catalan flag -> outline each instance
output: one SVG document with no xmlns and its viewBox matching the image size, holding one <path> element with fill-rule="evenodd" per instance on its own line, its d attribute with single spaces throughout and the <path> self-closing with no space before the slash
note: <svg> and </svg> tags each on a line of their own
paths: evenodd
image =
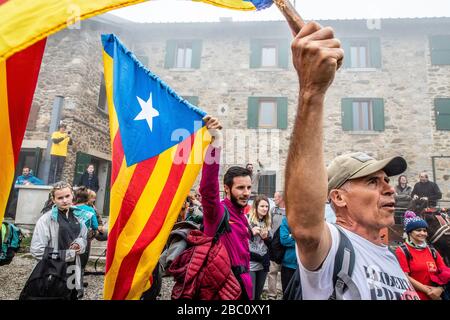
<svg viewBox="0 0 450 320">
<path fill-rule="evenodd" d="M 3 219 L 11 187 L 14 179 L 15 167 L 17 163 L 26 127 L 39 72 L 45 45 L 45 39 L 38 42 L 32 46 L 10 57 L 5 61 L 0 61 L 0 136 L 2 140 L 0 155 L 0 225 Z"/>
<path fill-rule="evenodd" d="M 102 35 L 105 80 L 110 121 L 110 131 L 112 147 L 112 175 L 111 180 L 110 229 L 108 237 L 104 294 L 104 299 L 139 299 L 143 292 L 149 289 L 152 282 L 151 275 L 184 202 L 202 166 L 205 152 L 211 138 L 202 120 L 205 113 L 180 97 L 159 78 L 144 67 L 131 52 L 127 50 L 115 35 Z"/>
<path fill-rule="evenodd" d="M 261 10 L 267 8 L 271 6 L 274 0 L 193 0 L 193 1 L 206 3 L 225 8 L 239 10 Z"/>
<path fill-rule="evenodd" d="M 1 19 L 0 28 L 0 61 L 4 60 L 13 54 L 22 50 L 36 42 L 79 21 L 119 8 L 136 4 L 146 1 L 147 0 L 97 0 L 93 1 L 81 0 L 71 0 L 67 1 L 57 0 L 0 0 L 0 15 Z M 260 10 L 268 7 L 272 4 L 272 0 L 191 0 L 197 2 L 202 2 L 225 8 L 240 10 Z"/>
</svg>

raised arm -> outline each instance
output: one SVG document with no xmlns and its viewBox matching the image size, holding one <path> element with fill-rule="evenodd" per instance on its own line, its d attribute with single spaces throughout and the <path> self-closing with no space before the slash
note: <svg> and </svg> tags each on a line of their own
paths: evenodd
<svg viewBox="0 0 450 320">
<path fill-rule="evenodd" d="M 331 235 L 326 225 L 323 217 L 327 195 L 327 177 L 323 153 L 323 118 L 325 93 L 333 80 L 337 69 L 342 64 L 343 54 L 339 40 L 335 39 L 333 30 L 329 27 L 323 28 L 314 21 L 304 26 L 292 42 L 293 62 L 299 78 L 300 88 L 297 114 L 295 120 L 288 156 L 285 175 L 286 207 L 288 222 L 291 232 L 297 243 L 301 261 L 305 268 L 312 270 L 318 268 L 325 258 L 331 246 Z"/>
<path fill-rule="evenodd" d="M 199 191 L 201 195 L 202 199 L 204 231 L 207 235 L 212 236 L 214 235 L 216 231 L 221 218 L 222 218 L 224 210 L 220 202 L 219 185 L 218 176 L 219 178 L 220 154 L 221 150 L 220 143 L 220 132 L 221 126 L 217 119 L 207 116 L 202 120 L 204 120 L 209 131 L 213 138 L 213 140 L 206 153 L 205 163 L 203 165 Z"/>
</svg>

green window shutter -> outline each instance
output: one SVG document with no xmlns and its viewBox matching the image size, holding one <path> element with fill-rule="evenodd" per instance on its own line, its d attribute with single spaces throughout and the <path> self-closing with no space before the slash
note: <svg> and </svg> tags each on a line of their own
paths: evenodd
<svg viewBox="0 0 450 320">
<path fill-rule="evenodd" d="M 287 129 L 288 117 L 288 105 L 287 98 L 285 97 L 280 97 L 278 98 L 277 99 L 277 128 L 280 129 Z"/>
<path fill-rule="evenodd" d="M 436 35 L 434 36 L 430 36 L 429 40 L 430 44 L 431 58 L 431 63 L 434 65 L 450 65 L 450 35 Z"/>
<path fill-rule="evenodd" d="M 262 47 L 261 40 L 259 39 L 251 39 L 250 46 L 250 51 L 251 49 L 250 56 L 250 68 L 260 68 L 261 66 L 262 52 Z"/>
<path fill-rule="evenodd" d="M 258 128 L 258 120 L 259 102 L 259 98 L 255 97 L 249 97 L 248 100 L 248 116 L 247 121 L 249 130 L 250 129 L 254 129 Z"/>
<path fill-rule="evenodd" d="M 372 68 L 376 68 L 380 69 L 381 67 L 382 60 L 381 53 L 381 43 L 379 38 L 370 38 L 369 41 L 369 47 L 370 63 L 370 67 Z"/>
<path fill-rule="evenodd" d="M 350 43 L 349 39 L 341 39 L 341 46 L 344 51 L 344 60 L 343 64 L 344 68 L 350 68 L 351 66 L 351 56 L 350 47 Z"/>
<path fill-rule="evenodd" d="M 342 125 L 343 131 L 352 131 L 353 129 L 353 99 L 349 98 L 344 98 L 341 100 L 342 106 Z"/>
<path fill-rule="evenodd" d="M 198 96 L 187 96 L 183 98 L 192 104 L 196 106 L 198 106 L 199 100 Z"/>
<path fill-rule="evenodd" d="M 176 44 L 177 44 L 176 40 L 168 40 L 166 43 L 166 48 L 165 63 L 164 67 L 167 69 L 173 68 L 175 63 Z"/>
<path fill-rule="evenodd" d="M 202 46 L 202 41 L 200 40 L 193 40 L 192 43 L 192 63 L 191 65 L 193 69 L 199 69 L 200 67 L 201 56 Z"/>
<path fill-rule="evenodd" d="M 450 130 L 450 98 L 436 98 L 434 102 L 435 104 L 436 125 L 436 129 L 439 130 Z"/>
<path fill-rule="evenodd" d="M 374 130 L 377 131 L 384 131 L 385 127 L 384 108 L 384 100 L 381 98 L 374 98 L 376 99 L 372 99 L 373 112 Z"/>
<path fill-rule="evenodd" d="M 281 68 L 286 69 L 288 68 L 289 52 L 289 43 L 287 39 L 280 39 L 278 43 L 278 67 Z"/>
</svg>

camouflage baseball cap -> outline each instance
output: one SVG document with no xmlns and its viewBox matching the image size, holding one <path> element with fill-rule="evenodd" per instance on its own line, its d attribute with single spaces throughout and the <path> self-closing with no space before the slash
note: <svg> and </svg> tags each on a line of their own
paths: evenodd
<svg viewBox="0 0 450 320">
<path fill-rule="evenodd" d="M 399 156 L 392 157 L 382 160 L 378 160 L 362 152 L 356 152 L 342 155 L 335 158 L 330 164 L 327 169 L 328 181 L 328 195 L 332 189 L 337 189 L 343 185 L 346 181 L 366 176 L 374 173 L 382 169 L 388 176 L 394 176 L 400 174 L 406 170 L 407 166 L 405 159 Z"/>
</svg>

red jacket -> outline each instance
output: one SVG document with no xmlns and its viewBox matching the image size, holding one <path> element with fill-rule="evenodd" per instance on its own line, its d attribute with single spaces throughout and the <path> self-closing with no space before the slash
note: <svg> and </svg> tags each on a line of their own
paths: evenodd
<svg viewBox="0 0 450 320">
<path fill-rule="evenodd" d="M 193 230 L 187 236 L 186 241 L 190 247 L 177 257 L 172 263 L 168 272 L 174 276 L 175 284 L 172 291 L 172 299 L 220 300 L 238 300 L 241 294 L 241 288 L 236 278 L 232 272 L 230 260 L 226 249 L 223 244 L 219 241 L 213 244 L 213 238 L 207 236 L 202 232 L 198 230 Z M 204 260 L 207 256 L 207 261 Z"/>
</svg>

